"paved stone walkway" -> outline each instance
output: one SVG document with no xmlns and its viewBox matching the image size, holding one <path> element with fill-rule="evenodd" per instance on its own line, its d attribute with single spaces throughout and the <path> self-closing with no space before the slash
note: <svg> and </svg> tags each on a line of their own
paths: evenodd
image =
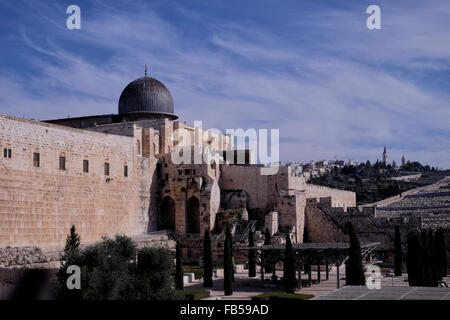
<svg viewBox="0 0 450 320">
<path fill-rule="evenodd" d="M 280 281 L 276 287 L 270 284 L 271 274 L 265 274 L 266 286 L 262 287 L 261 279 L 259 274 L 254 278 L 249 278 L 247 272 L 235 273 L 235 278 L 234 291 L 232 296 L 224 296 L 223 278 L 213 278 L 213 288 L 204 288 L 202 280 L 196 280 L 192 283 L 185 285 L 185 289 L 206 289 L 211 290 L 211 296 L 204 300 L 250 300 L 252 297 L 265 292 L 284 292 L 284 287 Z M 304 286 L 301 290 L 296 290 L 296 293 L 310 294 L 316 297 L 327 293 L 337 289 L 337 275 L 335 267 L 329 274 L 329 279 L 325 281 L 326 275 L 325 271 L 321 271 L 321 282 L 317 283 L 317 271 L 312 271 L 312 276 L 313 284 L 309 287 Z M 381 277 L 381 288 L 392 287 L 408 287 L 407 274 L 404 274 L 400 277 Z M 341 288 L 345 287 L 345 267 L 341 266 L 340 272 L 341 278 Z M 304 285 L 308 278 L 307 274 L 301 274 Z M 450 286 L 450 276 L 443 280 Z M 282 271 L 277 271 L 277 275 L 280 279 L 283 273 Z"/>
</svg>

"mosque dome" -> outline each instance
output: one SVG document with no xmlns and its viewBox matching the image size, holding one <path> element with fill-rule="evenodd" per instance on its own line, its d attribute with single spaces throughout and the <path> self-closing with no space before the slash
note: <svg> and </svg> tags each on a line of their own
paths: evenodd
<svg viewBox="0 0 450 320">
<path fill-rule="evenodd" d="M 133 81 L 126 86 L 121 95 L 119 101 L 119 115 L 144 114 L 152 114 L 172 117 L 177 118 L 174 114 L 174 106 L 172 97 L 166 86 L 162 83 L 154 78 L 145 76 L 145 77 L 140 78 Z"/>
</svg>

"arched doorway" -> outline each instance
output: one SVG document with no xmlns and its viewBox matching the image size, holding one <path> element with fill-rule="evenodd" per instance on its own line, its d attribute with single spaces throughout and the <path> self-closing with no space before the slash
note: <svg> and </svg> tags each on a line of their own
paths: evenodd
<svg viewBox="0 0 450 320">
<path fill-rule="evenodd" d="M 161 230 L 175 230 L 175 204 L 173 200 L 168 196 L 163 199 L 163 200 L 160 207 L 159 220 L 159 224 L 158 229 Z"/>
<path fill-rule="evenodd" d="M 186 218 L 186 233 L 200 233 L 200 205 L 199 201 L 197 197 L 192 196 L 188 201 L 187 203 Z"/>
</svg>

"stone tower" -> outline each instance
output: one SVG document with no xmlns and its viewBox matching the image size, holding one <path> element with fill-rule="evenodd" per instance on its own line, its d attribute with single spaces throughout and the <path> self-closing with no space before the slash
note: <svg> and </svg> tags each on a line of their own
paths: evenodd
<svg viewBox="0 0 450 320">
<path fill-rule="evenodd" d="M 385 145 L 382 157 L 383 161 L 384 164 L 387 165 L 389 164 L 388 155 L 388 153 L 386 149 L 386 147 Z"/>
<path fill-rule="evenodd" d="M 404 155 L 402 157 L 402 166 L 405 166 L 406 164 L 406 159 Z"/>
</svg>

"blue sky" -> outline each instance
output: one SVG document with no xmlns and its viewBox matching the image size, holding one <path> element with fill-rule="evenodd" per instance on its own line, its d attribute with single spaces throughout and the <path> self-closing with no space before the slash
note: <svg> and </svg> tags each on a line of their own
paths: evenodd
<svg viewBox="0 0 450 320">
<path fill-rule="evenodd" d="M 149 74 L 163 82 L 171 91 L 179 119 L 193 125 L 193 120 L 203 120 L 203 126 L 209 128 L 280 128 L 280 156 L 283 161 L 302 161 L 325 159 L 375 160 L 381 156 L 383 146 L 387 145 L 391 158 L 399 162 L 402 157 L 450 169 L 450 1 L 388 1 L 170 1 L 108 1 L 104 0 L 76 1 L 30 1 L 17 0 L 0 2 L 0 32 L 2 47 L 0 51 L 0 113 L 42 120 L 61 117 L 116 113 L 118 99 L 123 88 L 133 79 L 143 76 L 144 65 L 149 64 Z M 82 30 L 66 29 L 66 8 L 71 4 L 80 5 L 82 17 Z M 367 30 L 366 25 L 366 7 L 375 3 L 381 7 L 381 30 Z"/>
</svg>

